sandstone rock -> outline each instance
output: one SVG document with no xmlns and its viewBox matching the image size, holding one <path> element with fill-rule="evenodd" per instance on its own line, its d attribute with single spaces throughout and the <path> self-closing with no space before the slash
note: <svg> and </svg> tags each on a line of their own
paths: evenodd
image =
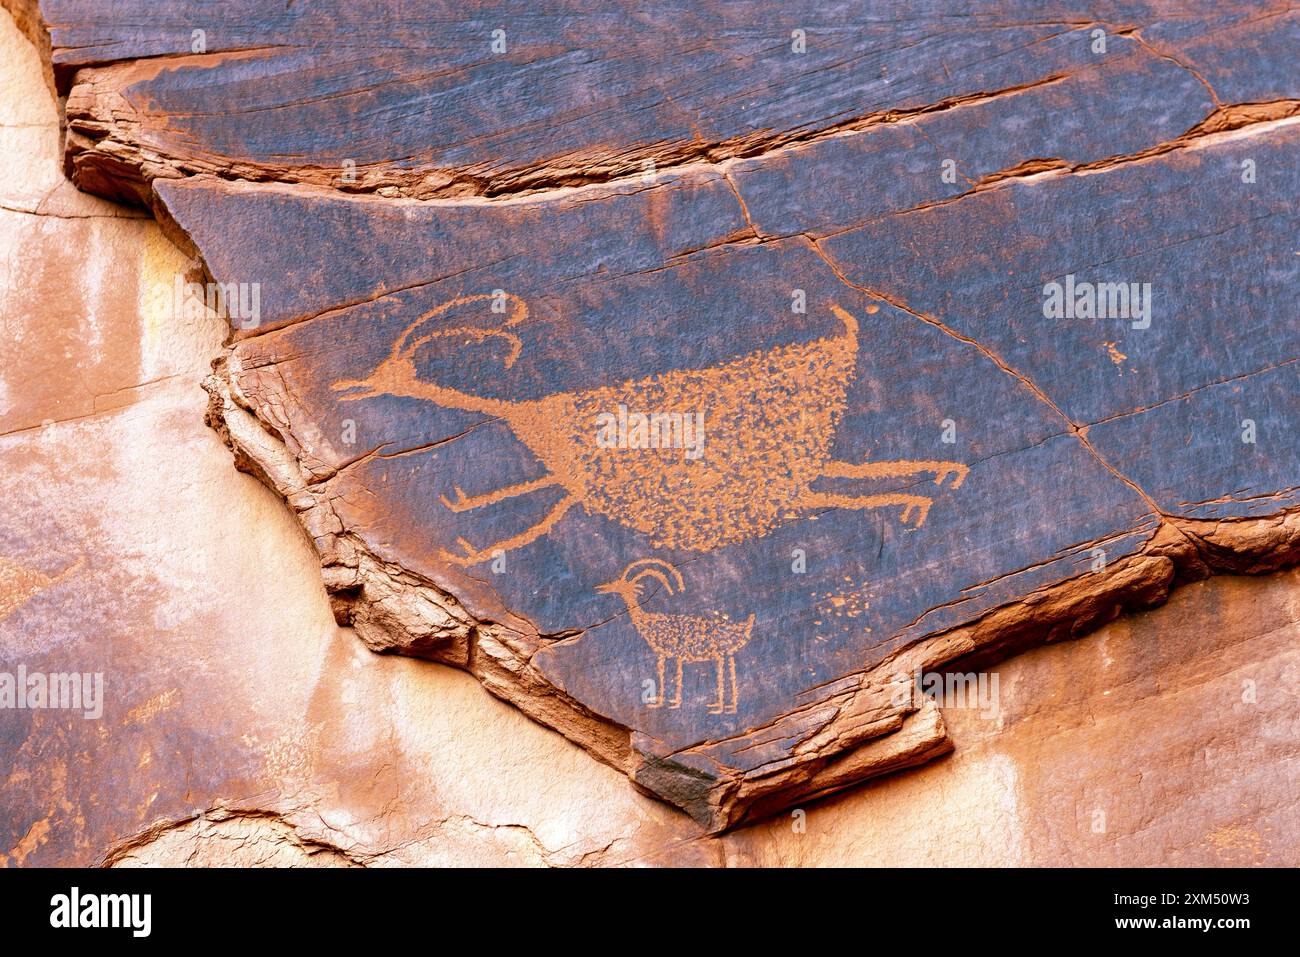
<svg viewBox="0 0 1300 957">
<path fill-rule="evenodd" d="M 1282 70 L 1274 24 L 1206 9 L 1171 26 L 1159 9 L 1114 7 L 1101 55 L 1084 27 L 1000 18 L 962 68 L 934 70 L 972 40 L 923 17 L 907 29 L 939 30 L 923 56 L 899 50 L 897 29 L 839 30 L 796 68 L 741 28 L 732 57 L 702 57 L 658 20 L 624 36 L 615 20 L 562 7 L 565 24 L 621 51 L 610 64 L 565 34 L 533 30 L 500 61 L 469 43 L 487 22 L 410 27 L 408 52 L 395 52 L 340 5 L 329 27 L 311 10 L 222 9 L 203 53 L 174 48 L 199 13 L 183 2 L 148 16 L 61 1 L 42 7 L 55 81 L 69 91 L 68 169 L 83 189 L 144 203 L 237 306 L 232 343 L 209 381 L 209 421 L 249 470 L 290 504 L 319 555 L 335 616 L 375 651 L 401 651 L 468 669 L 483 685 L 717 832 L 952 750 L 946 714 L 908 688 L 916 670 L 985 666 L 1042 642 L 1075 637 L 1215 571 L 1271 571 L 1296 561 L 1295 323 L 1288 323 L 1297 100 Z M 212 839 L 299 858 L 324 847 L 341 863 L 375 863 L 384 853 L 327 842 L 287 812 L 223 804 Z M 1053 283 L 1095 307 L 1097 283 L 1121 284 L 1131 311 L 1076 322 L 1046 315 Z M 484 94 L 506 102 L 531 75 L 535 133 L 448 103 Z M 646 450 L 627 438 L 637 412 L 672 414 L 684 448 Z M 194 850 L 210 823 L 177 815 L 145 843 Z M 534 836 L 507 852 L 536 863 L 591 862 Z M 682 102 L 655 101 L 631 122 L 628 103 L 698 73 Z M 1118 103 L 1139 118 L 1104 145 L 1090 131 Z M 604 98 L 576 128 L 573 92 L 589 85 Z M 877 59 L 884 79 L 867 89 L 843 61 Z M 971 788 L 1013 792 L 1006 761 Z M 301 82 L 287 93 L 265 79 L 288 68 Z M 426 74 L 430 56 L 453 63 L 446 76 Z M 409 123 L 432 107 L 438 129 Z M 273 43 L 308 27 L 306 45 Z M 347 37 L 343 57 L 319 31 Z M 129 357 L 105 363 L 129 381 Z"/>
</svg>

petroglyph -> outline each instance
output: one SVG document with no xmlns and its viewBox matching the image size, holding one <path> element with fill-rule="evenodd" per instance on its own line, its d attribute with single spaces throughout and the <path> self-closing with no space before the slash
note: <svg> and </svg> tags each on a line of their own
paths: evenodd
<svg viewBox="0 0 1300 957">
<path fill-rule="evenodd" d="M 820 478 L 872 480 L 932 473 L 936 484 L 959 488 L 969 469 L 959 462 L 906 460 L 852 463 L 831 460 L 831 450 L 858 355 L 859 321 L 834 302 L 829 307 L 843 326 L 840 334 L 751 354 L 712 368 L 673 371 L 613 386 L 522 401 L 486 397 L 418 377 L 418 351 L 437 340 L 468 336 L 479 341 L 496 338 L 510 345 L 502 363 L 508 369 L 519 357 L 522 343 L 511 329 L 528 320 L 527 304 L 516 296 L 510 316 L 499 329 L 464 326 L 418 333 L 422 326 L 458 306 L 494 298 L 481 295 L 458 298 L 418 317 L 395 342 L 390 355 L 364 380 L 338 380 L 332 387 L 352 400 L 384 395 L 417 397 L 451 408 L 481 412 L 504 420 L 547 468 L 547 476 L 478 496 L 458 495 L 442 503 L 455 512 L 473 510 L 553 486 L 566 492 L 543 520 L 516 536 L 479 548 L 461 538 L 462 554 L 443 553 L 447 560 L 469 566 L 527 544 L 548 533 L 575 504 L 648 535 L 656 548 L 708 551 L 763 536 L 781 521 L 796 520 L 809 510 L 901 507 L 901 522 L 924 525 L 933 499 L 914 493 L 851 494 L 813 489 Z M 694 459 L 686 448 L 607 448 L 590 425 L 614 407 L 654 408 L 670 415 L 708 415 L 710 441 L 707 453 Z"/>
<path fill-rule="evenodd" d="M 654 699 L 646 704 L 656 709 L 666 703 L 665 665 L 668 658 L 675 661 L 674 693 L 667 707 L 677 708 L 681 705 L 683 663 L 711 661 L 716 665 L 717 698 L 707 706 L 711 714 L 735 713 L 738 700 L 735 655 L 750 642 L 755 618 L 752 612 L 744 622 L 732 622 L 719 615 L 708 617 L 694 615 L 650 613 L 642 609 L 640 590 L 645 579 L 654 578 L 669 596 L 685 592 L 685 583 L 679 571 L 668 563 L 655 559 L 642 559 L 628 565 L 617 579 L 597 587 L 598 592 L 617 595 L 625 601 L 632 624 L 657 656 L 657 680 Z M 730 701 L 724 691 L 724 659 L 729 680 Z"/>
</svg>

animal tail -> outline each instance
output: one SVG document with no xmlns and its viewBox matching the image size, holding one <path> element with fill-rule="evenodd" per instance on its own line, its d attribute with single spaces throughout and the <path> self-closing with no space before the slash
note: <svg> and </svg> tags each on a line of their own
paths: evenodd
<svg viewBox="0 0 1300 957">
<path fill-rule="evenodd" d="M 855 317 L 835 303 L 831 303 L 831 309 L 844 325 L 847 335 L 856 341 L 857 336 L 859 329 L 859 324 Z"/>
<path fill-rule="evenodd" d="M 755 614 L 752 611 L 745 624 L 745 631 L 746 639 L 748 640 L 752 633 L 752 629 L 755 621 Z"/>
</svg>

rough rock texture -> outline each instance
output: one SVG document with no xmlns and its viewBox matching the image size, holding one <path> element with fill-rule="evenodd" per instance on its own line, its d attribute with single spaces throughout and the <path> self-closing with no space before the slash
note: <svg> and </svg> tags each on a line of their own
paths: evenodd
<svg viewBox="0 0 1300 957">
<path fill-rule="evenodd" d="M 202 791 L 220 797 L 100 830 L 85 840 L 116 862 L 171 860 L 339 863 L 491 859 L 497 852 L 527 862 L 794 860 L 1133 862 L 1149 850 L 1134 834 L 1158 826 L 1166 851 L 1190 862 L 1285 859 L 1296 810 L 1261 780 L 1255 813 L 1234 814 L 1207 797 L 1192 831 L 1168 819 L 1167 802 L 1190 801 L 1185 758 L 1226 715 L 1247 719 L 1251 744 L 1220 757 L 1224 776 L 1260 757 L 1292 769 L 1281 706 L 1294 702 L 1292 579 L 1198 586 L 1193 597 L 1219 643 L 1184 655 L 1172 638 L 1134 652 L 1113 712 L 1110 643 L 1144 627 L 1117 624 L 1067 651 L 1040 652 L 1004 665 L 999 727 L 897 692 L 897 675 L 958 661 L 981 667 L 1040 641 L 1081 635 L 1127 607 L 1160 603 L 1176 580 L 1285 566 L 1296 558 L 1295 323 L 1288 323 L 1295 137 L 1290 90 L 1222 101 L 1231 78 L 1185 27 L 1177 57 L 1140 39 L 1170 27 L 1116 30 L 1110 58 L 1086 57 L 1088 29 L 1073 23 L 996 76 L 893 100 L 846 124 L 809 118 L 807 129 L 700 156 L 715 162 L 522 199 L 425 202 L 306 188 L 227 183 L 189 174 L 215 170 L 249 179 L 294 179 L 248 148 L 256 128 L 203 126 L 213 115 L 173 98 L 214 95 L 230 74 L 185 56 L 140 84 L 108 69 L 69 72 L 106 58 L 55 33 L 54 62 L 68 84 L 71 170 L 84 189 L 143 197 L 216 280 L 263 282 L 262 325 L 242 332 L 210 383 L 209 417 L 246 468 L 290 501 L 322 558 L 335 612 L 374 650 L 400 650 L 466 667 L 488 687 L 716 830 L 969 743 L 972 753 L 820 807 L 799 834 L 785 817 L 717 843 L 630 794 L 635 821 L 567 822 L 564 838 L 481 814 L 373 794 L 329 801 L 314 742 L 305 779 L 282 767 L 223 784 L 234 754 Z M 936 468 L 872 491 L 933 498 L 860 513 L 803 484 L 809 508 L 769 526 L 756 498 L 771 475 L 742 454 L 735 464 L 746 481 L 718 527 L 753 524 L 750 539 L 698 543 L 661 514 L 582 495 L 552 532 L 521 542 L 556 500 L 480 519 L 456 498 L 539 477 L 531 435 L 556 421 L 554 406 L 524 418 L 456 405 L 466 393 L 501 403 L 612 388 L 693 370 L 718 371 L 748 355 L 782 356 L 784 380 L 822 384 L 851 363 L 843 395 L 818 396 L 809 460 L 833 431 L 834 462 L 915 461 Z M 679 595 L 753 629 L 734 655 L 741 676 L 736 715 L 709 715 L 714 663 L 688 665 L 681 709 L 643 707 L 656 661 L 619 595 L 593 589 L 652 551 L 679 571 L 646 606 L 672 615 Z M 1165 280 L 1152 328 L 1043 321 L 1039 291 L 1046 281 L 1111 258 L 1138 262 L 1102 279 Z M 1115 768 L 1136 753 L 1108 751 L 1100 730 L 1059 726 L 1083 706 L 1102 728 L 1128 727 L 1149 692 L 1138 672 L 1163 687 L 1151 726 L 1196 714 L 1185 735 L 1135 758 L 1159 764 L 1138 808 Z M 83 381 L 87 396 L 20 388 L 30 422 L 96 413 L 140 398 L 127 361 L 103 362 L 110 388 Z M 1103 116 L 1119 90 L 1161 121 L 1131 124 L 1121 143 L 1043 122 L 1063 108 Z M 989 839 L 946 850 L 897 826 L 938 788 L 936 821 L 999 829 Z M 1266 77 L 1281 13 L 1233 22 L 1233 48 Z M 34 564 L 17 548 L 23 593 L 37 594 L 90 555 L 46 553 Z M 107 448 L 166 427 L 137 403 L 98 440 Z M 996 223 L 1003 251 L 1029 278 L 995 279 L 978 245 Z M 1067 654 L 1097 681 L 1070 680 L 1068 703 L 1039 688 Z M 896 170 L 905 155 L 916 171 L 867 196 L 835 179 Z M 460 338 L 432 336 L 405 382 L 383 360 L 450 324 Z M 566 182 L 516 170 L 473 190 L 487 195 Z M 1206 667 L 1229 647 L 1276 682 Z M 144 89 L 167 104 L 139 115 L 103 103 Z M 1271 611 L 1232 631 L 1221 595 Z M 198 120 L 172 141 L 148 126 L 170 110 Z M 246 566 L 225 594 L 270 586 L 274 572 Z M 141 508 L 195 508 L 164 486 L 140 496 Z M 58 819 L 57 808 L 14 840 L 28 855 Z M 137 452 L 160 483 L 194 465 L 187 446 L 171 469 Z M 399 790 L 427 778 L 404 760 L 382 777 Z M 831 819 L 862 828 L 851 849 L 828 843 Z M 711 139 L 732 143 L 744 123 L 724 109 Z M 1058 141 L 976 135 L 1000 122 Z M 1058 236 L 1062 207 L 1101 226 Z M 184 267 L 173 251 L 170 263 L 139 286 L 155 292 Z M 1054 813 L 1045 829 L 1022 820 L 1068 801 L 1073 829 Z M 141 347 L 144 375 L 186 377 Z M 485 735 L 478 762 L 511 755 L 496 735 Z M 194 166 L 175 143 L 200 144 L 216 166 Z M 965 181 L 951 190 L 936 170 L 953 155 Z M 489 541 L 505 543 L 506 574 L 491 574 Z M 786 424 L 770 415 L 740 422 L 735 434 Z M 350 816 L 358 807 L 396 841 L 387 843 Z M 1262 174 L 1247 187 L 1238 176 L 1244 149 Z M 492 289 L 508 290 L 506 319 L 487 309 Z M 806 291 L 808 313 L 788 313 L 793 286 Z M 1258 443 L 1241 443 L 1240 419 L 1258 421 Z M 938 444 L 947 418 L 958 422 L 959 444 Z M 810 574 L 791 573 L 792 548 L 808 554 Z M 316 691 L 343 665 L 320 663 Z M 915 160 L 919 141 L 937 144 L 929 160 Z M 158 55 L 148 44 L 113 59 Z M 1244 703 L 1241 679 L 1260 685 Z"/>
</svg>

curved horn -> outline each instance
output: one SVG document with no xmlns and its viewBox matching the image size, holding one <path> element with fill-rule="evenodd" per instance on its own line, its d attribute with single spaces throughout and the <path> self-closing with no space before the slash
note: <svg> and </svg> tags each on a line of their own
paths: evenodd
<svg viewBox="0 0 1300 957">
<path fill-rule="evenodd" d="M 636 584 L 642 577 L 652 577 L 658 580 L 663 586 L 668 595 L 673 595 L 673 589 L 667 577 L 660 570 L 653 568 L 646 568 L 641 570 L 627 580 L 629 584 Z"/>
<path fill-rule="evenodd" d="M 651 573 L 653 569 L 665 569 L 676 583 L 678 592 L 686 590 L 684 581 L 679 571 L 672 565 L 659 559 L 651 558 L 643 558 L 629 564 L 624 570 L 622 576 L 626 581 L 633 581 L 642 575 Z M 674 594 L 671 586 L 663 577 L 663 573 L 655 570 L 653 573 L 663 581 L 669 593 Z M 640 569 L 633 574 L 633 569 Z"/>
<path fill-rule="evenodd" d="M 495 298 L 495 294 L 480 294 L 453 299 L 423 314 L 407 326 L 393 344 L 389 357 L 385 359 L 364 379 L 342 379 L 330 384 L 334 391 L 360 390 L 341 396 L 342 401 L 385 395 L 398 395 L 430 400 L 448 407 L 480 412 L 499 417 L 506 415 L 512 405 L 511 401 L 481 396 L 418 379 L 413 353 L 423 343 L 435 338 L 458 334 L 467 334 L 481 341 L 491 337 L 503 338 L 510 343 L 510 351 L 505 360 L 505 368 L 511 368 L 523 347 L 518 337 L 502 330 L 523 322 L 528 316 L 528 306 L 521 297 L 502 293 L 515 302 L 514 311 L 500 329 L 482 329 L 474 327 L 444 328 L 412 339 L 416 328 L 461 304 Z"/>
<path fill-rule="evenodd" d="M 423 336 L 410 343 L 409 350 L 413 351 L 434 338 L 466 335 L 479 342 L 492 338 L 502 338 L 511 344 L 510 352 L 503 363 L 506 369 L 512 368 L 522 349 L 522 343 L 518 336 L 502 330 L 485 330 L 472 327 L 459 327 L 454 329 L 436 331 Z"/>
<path fill-rule="evenodd" d="M 415 329 L 427 321 L 443 314 L 457 306 L 495 298 L 495 294 L 489 293 L 459 297 L 444 303 L 418 317 L 403 332 L 394 343 L 392 354 L 394 358 L 403 353 L 410 353 L 423 342 L 427 341 L 427 337 L 422 337 L 413 343 L 408 341 Z M 515 302 L 514 310 L 501 328 L 510 328 L 526 320 L 528 316 L 527 303 L 522 298 L 506 292 L 505 297 Z"/>
</svg>

